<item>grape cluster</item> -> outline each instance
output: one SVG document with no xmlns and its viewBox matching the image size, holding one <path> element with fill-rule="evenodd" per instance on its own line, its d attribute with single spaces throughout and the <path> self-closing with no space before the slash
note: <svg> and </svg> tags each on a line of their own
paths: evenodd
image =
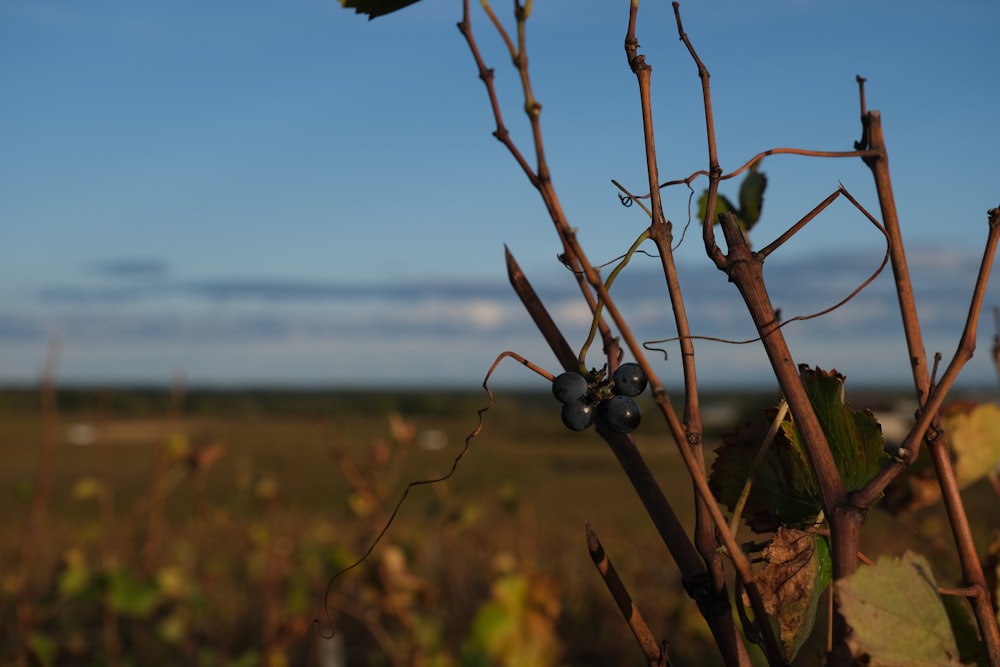
<svg viewBox="0 0 1000 667">
<path fill-rule="evenodd" d="M 601 381 L 599 377 L 592 381 L 579 372 L 565 372 L 555 378 L 552 385 L 553 396 L 562 403 L 561 419 L 568 428 L 575 431 L 587 430 L 597 418 L 612 431 L 623 434 L 631 433 L 639 424 L 641 417 L 638 405 L 633 398 L 643 392 L 647 385 L 647 378 L 639 365 L 635 363 L 624 363 L 617 368 L 608 382 Z"/>
</svg>

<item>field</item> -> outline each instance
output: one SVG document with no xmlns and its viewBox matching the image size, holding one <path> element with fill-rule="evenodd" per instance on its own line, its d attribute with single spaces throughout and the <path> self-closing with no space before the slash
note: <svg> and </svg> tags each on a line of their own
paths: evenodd
<svg viewBox="0 0 1000 667">
<path fill-rule="evenodd" d="M 450 469 L 487 398 L 483 392 L 191 392 L 62 390 L 55 394 L 11 390 L 0 392 L 0 555 L 2 566 L 0 664 L 99 665 L 529 665 L 641 664 L 642 657 L 587 554 L 583 527 L 590 522 L 653 630 L 669 640 L 675 664 L 714 664 L 714 650 L 703 623 L 683 593 L 676 570 L 612 455 L 594 433 L 574 434 L 561 427 L 554 399 L 544 394 L 500 392 L 481 432 L 448 481 L 411 486 L 394 522 L 364 562 L 331 581 L 332 576 L 367 552 L 410 482 L 439 477 Z M 894 521 L 881 511 L 868 519 L 866 556 L 916 549 L 931 558 L 943 586 L 959 581 L 948 529 L 939 507 L 930 507 Z M 689 516 L 692 494 L 679 457 L 657 419 L 649 416 L 635 439 L 680 517 Z M 721 417 L 708 436 L 715 443 L 721 427 L 756 417 L 774 396 L 750 393 L 712 396 L 705 404 Z M 966 491 L 982 551 L 998 527 L 995 497 L 985 484 Z M 814 662 L 815 652 L 802 651 L 805 663 Z"/>
</svg>

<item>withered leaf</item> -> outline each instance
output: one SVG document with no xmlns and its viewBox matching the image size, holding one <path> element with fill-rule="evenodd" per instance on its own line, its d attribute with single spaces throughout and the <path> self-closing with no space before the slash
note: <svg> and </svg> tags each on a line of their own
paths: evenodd
<svg viewBox="0 0 1000 667">
<path fill-rule="evenodd" d="M 763 554 L 767 564 L 756 577 L 765 608 L 770 616 L 777 621 L 786 658 L 792 661 L 812 632 L 821 595 L 832 579 L 832 563 L 827 539 L 823 536 L 801 530 L 780 528 Z"/>
</svg>

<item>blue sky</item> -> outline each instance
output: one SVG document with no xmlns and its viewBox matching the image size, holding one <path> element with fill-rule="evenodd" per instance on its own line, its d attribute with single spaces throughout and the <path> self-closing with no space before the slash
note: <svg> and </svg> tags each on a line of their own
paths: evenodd
<svg viewBox="0 0 1000 667">
<path fill-rule="evenodd" d="M 429 0 L 371 23 L 331 0 L 176 2 L 7 0 L 0 5 L 0 305 L 0 384 L 35 381 L 51 340 L 61 341 L 60 377 L 66 382 L 167 384 L 179 372 L 195 385 L 478 386 L 495 354 L 511 348 L 555 371 L 555 363 L 509 289 L 503 267 L 503 244 L 508 244 L 576 346 L 582 342 L 588 322 L 570 278 L 554 259 L 560 248 L 537 196 L 496 140 L 484 90 L 459 32 L 460 2 Z M 848 151 L 860 133 L 855 74 L 868 77 L 868 105 L 882 111 L 896 192 L 930 351 L 953 352 L 986 235 L 986 210 L 1000 203 L 1000 135 L 995 122 L 1000 93 L 994 34 L 1000 7 L 993 1 L 896 3 L 726 0 L 682 3 L 685 27 L 711 72 L 721 162 L 730 170 L 760 150 L 782 146 Z M 619 206 L 610 178 L 641 191 L 644 169 L 636 86 L 622 52 L 628 2 L 538 1 L 528 27 L 529 53 L 554 183 L 592 261 L 603 263 L 621 254 L 646 224 L 640 211 Z M 837 204 L 766 265 L 776 301 L 787 317 L 828 307 L 862 281 L 881 261 L 881 237 L 844 203 Z M 908 371 L 888 271 L 863 295 L 832 316 L 786 327 L 797 361 L 837 368 L 858 382 L 906 382 Z M 639 13 L 639 41 L 652 66 L 661 177 L 682 177 L 706 165 L 699 82 L 693 65 L 677 38 L 669 3 L 645 1 Z M 876 212 L 870 173 L 859 161 L 772 157 L 762 164 L 770 182 L 756 238 L 762 245 L 842 184 Z M 749 338 L 749 323 L 724 276 L 709 266 L 694 232 L 677 251 L 696 334 Z M 644 340 L 673 335 L 655 259 L 639 257 L 615 288 Z M 713 385 L 766 383 L 766 363 L 758 347 L 700 343 L 701 376 Z M 476 35 L 496 78 L 513 136 L 528 149 L 514 71 L 475 2 Z M 993 382 L 988 355 L 993 320 L 986 316 L 966 382 Z M 666 211 L 678 230 L 687 222 L 687 191 L 668 190 Z M 535 383 L 525 369 L 511 365 L 496 376 L 499 384 Z M 677 377 L 673 355 L 662 363 L 664 377 Z M 1000 292 L 991 285 L 988 305 L 1000 304 Z"/>
</svg>

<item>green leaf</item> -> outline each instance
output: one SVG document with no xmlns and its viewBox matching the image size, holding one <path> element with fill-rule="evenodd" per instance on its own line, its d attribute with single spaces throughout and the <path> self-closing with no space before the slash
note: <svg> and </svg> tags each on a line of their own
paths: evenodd
<svg viewBox="0 0 1000 667">
<path fill-rule="evenodd" d="M 229 663 L 229 667 L 256 667 L 262 663 L 262 656 L 254 649 L 247 649 L 237 658 Z"/>
<path fill-rule="evenodd" d="M 48 636 L 39 632 L 32 632 L 28 638 L 27 645 L 30 655 L 34 658 L 37 663 L 43 667 L 49 667 L 55 664 L 55 659 L 58 653 L 58 647 L 55 641 Z"/>
<path fill-rule="evenodd" d="M 750 168 L 748 173 L 742 182 L 739 194 L 739 210 L 738 214 L 745 229 L 749 231 L 760 219 L 763 202 L 763 194 L 767 184 L 767 178 L 763 173 L 758 171 L 758 164 L 754 164 Z"/>
<path fill-rule="evenodd" d="M 837 581 L 835 587 L 840 610 L 851 629 L 848 642 L 855 657 L 869 655 L 869 667 L 939 667 L 943 665 L 960 665 L 956 641 L 929 564 L 923 556 L 908 552 L 901 558 L 881 557 L 875 566 L 859 568 L 853 575 Z"/>
<path fill-rule="evenodd" d="M 748 232 L 760 219 L 763 203 L 763 194 L 767 184 L 767 178 L 763 173 L 758 171 L 759 165 L 755 164 L 749 168 L 748 173 L 742 181 L 739 193 L 739 207 L 735 206 L 729 199 L 722 195 L 717 196 L 715 216 L 713 223 L 717 222 L 718 215 L 725 212 L 731 212 L 737 215 L 740 226 Z M 704 220 L 707 208 L 708 190 L 705 190 L 698 200 L 698 219 Z"/>
<path fill-rule="evenodd" d="M 718 195 L 716 200 L 715 217 L 712 224 L 717 224 L 718 215 L 725 212 L 739 213 L 735 206 L 724 195 Z M 705 190 L 698 200 L 698 218 L 703 221 L 707 210 L 708 190 Z"/>
<path fill-rule="evenodd" d="M 103 491 L 103 484 L 100 479 L 94 476 L 87 476 L 78 480 L 72 487 L 70 492 L 72 497 L 76 500 L 84 501 L 90 499 L 100 497 Z"/>
<path fill-rule="evenodd" d="M 480 664 L 483 657 L 489 658 L 489 663 L 518 667 L 553 667 L 560 664 L 562 647 L 555 627 L 560 606 L 554 588 L 554 581 L 548 578 L 513 572 L 499 577 L 492 585 L 492 599 L 480 607 L 474 620 L 470 638 L 465 647 L 465 655 L 471 664 Z"/>
<path fill-rule="evenodd" d="M 855 411 L 844 400 L 844 376 L 835 371 L 813 370 L 804 365 L 800 367 L 800 375 L 817 417 L 825 434 L 847 491 L 854 491 L 862 488 L 878 474 L 889 458 L 884 449 L 884 442 L 879 424 L 870 411 Z M 798 434 L 793 432 L 792 438 L 798 443 Z M 798 447 L 804 452 L 804 444 Z"/>
<path fill-rule="evenodd" d="M 391 13 L 415 3 L 420 0 L 339 0 L 343 8 L 354 8 L 356 13 L 368 14 L 370 20 Z"/>
<path fill-rule="evenodd" d="M 159 588 L 155 583 L 136 579 L 124 570 L 114 570 L 108 574 L 107 603 L 113 611 L 124 616 L 136 617 L 140 618 L 149 616 L 159 603 L 161 599 Z"/>
<path fill-rule="evenodd" d="M 787 417 L 756 472 L 753 465 L 769 425 L 768 421 L 746 425 L 732 434 L 723 436 L 709 481 L 715 497 L 732 511 L 747 480 L 753 474 L 753 482 L 744 511 L 744 520 L 754 532 L 770 532 L 781 526 L 802 527 L 811 524 L 820 511 L 822 505 L 818 482 L 809 461 L 805 447 L 790 417 Z M 877 474 L 889 458 L 884 451 L 880 427 L 870 412 L 857 412 L 844 402 L 843 375 L 802 366 L 800 372 L 805 388 L 831 448 L 838 469 L 849 492 L 861 488 Z"/>
<path fill-rule="evenodd" d="M 86 591 L 91 581 L 91 574 L 82 552 L 78 549 L 72 547 L 64 557 L 64 567 L 58 576 L 57 587 L 61 598 L 66 599 L 77 597 Z"/>
<path fill-rule="evenodd" d="M 506 575 L 493 583 L 492 600 L 481 606 L 473 623 L 471 634 L 476 645 L 481 647 L 486 655 L 494 656 L 501 655 L 510 644 L 520 635 L 519 630 L 524 614 L 524 610 L 527 593 L 527 579 L 518 575 Z"/>
<path fill-rule="evenodd" d="M 965 598 L 953 595 L 942 595 L 941 598 L 946 610 L 962 662 L 981 665 L 985 667 L 988 663 L 984 645 L 980 638 L 978 628 L 969 601 Z"/>
<path fill-rule="evenodd" d="M 786 658 L 792 661 L 812 632 L 821 595 L 832 579 L 832 562 L 827 539 L 813 533 L 798 530 L 781 528 L 762 553 L 767 564 L 756 577 L 766 611 L 776 620 Z"/>
<path fill-rule="evenodd" d="M 812 524 L 821 506 L 817 485 L 803 453 L 795 450 L 783 432 L 779 432 L 759 467 L 752 473 L 755 459 L 768 430 L 770 421 L 746 424 L 733 433 L 722 436 L 722 445 L 717 450 L 709 480 L 710 487 L 718 500 L 733 511 L 748 478 L 753 474 L 753 483 L 743 513 L 744 520 L 752 530 L 759 533 L 775 531 L 780 525 L 797 526 Z M 776 411 L 772 410 L 767 413 L 769 420 L 773 419 Z"/>
</svg>

